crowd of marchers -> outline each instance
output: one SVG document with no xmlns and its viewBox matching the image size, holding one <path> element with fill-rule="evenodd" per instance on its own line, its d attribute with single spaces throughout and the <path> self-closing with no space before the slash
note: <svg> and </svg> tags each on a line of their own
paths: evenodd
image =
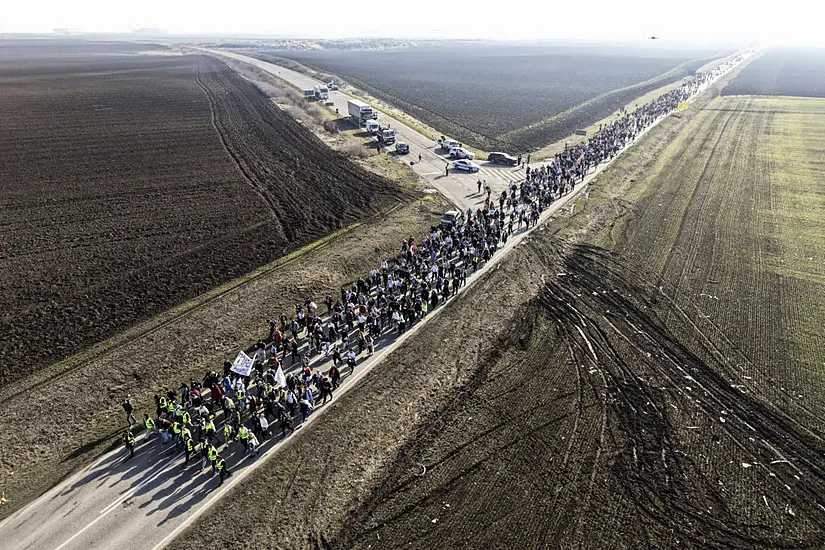
<svg viewBox="0 0 825 550">
<path fill-rule="evenodd" d="M 184 454 L 183 470 L 195 468 L 199 456 L 200 471 L 219 475 L 219 485 L 230 472 L 228 460 L 231 455 L 234 465 L 247 456 L 256 457 L 263 442 L 287 437 L 319 407 L 332 400 L 335 391 L 376 349 L 392 342 L 457 294 L 470 276 L 484 266 L 513 235 L 537 224 L 542 211 L 569 192 L 600 164 L 613 158 L 651 124 L 677 109 L 705 84 L 741 60 L 738 56 L 708 72 L 699 73 L 683 82 L 681 86 L 634 110 L 624 110 L 618 119 L 601 127 L 593 136 L 562 151 L 537 168 L 528 167 L 523 182 L 511 184 L 494 198 L 490 186 L 478 184 L 484 206 L 456 218 L 454 222 L 435 227 L 420 240 L 411 236 L 402 242 L 397 256 L 383 261 L 352 284 L 324 297 L 320 306 L 310 299 L 296 305 L 294 311 L 269 320 L 269 337 L 259 341 L 251 355 L 253 367 L 247 376 L 233 371 L 233 363 L 225 362 L 222 371 L 207 372 L 201 380 L 191 380 L 175 389 L 168 388 L 155 396 L 155 411 L 145 413 L 141 422 L 148 440 L 156 437 L 160 446 L 177 445 Z M 136 440 L 131 427 L 137 423 L 130 400 L 122 402 L 129 426 L 122 437 L 131 458 L 135 454 Z"/>
</svg>

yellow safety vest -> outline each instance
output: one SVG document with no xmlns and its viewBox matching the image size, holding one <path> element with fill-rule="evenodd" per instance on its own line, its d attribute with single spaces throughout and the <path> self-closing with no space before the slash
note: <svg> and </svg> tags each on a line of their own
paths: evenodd
<svg viewBox="0 0 825 550">
<path fill-rule="evenodd" d="M 190 438 L 186 440 L 187 450 L 188 451 L 192 451 L 193 449 L 193 443 L 191 438 Z"/>
<path fill-rule="evenodd" d="M 183 417 L 183 423 L 186 424 L 191 424 L 191 418 L 188 412 L 184 412 Z"/>
<path fill-rule="evenodd" d="M 145 425 L 146 429 L 150 430 L 154 428 L 154 424 L 152 420 L 149 418 L 148 417 L 145 421 Z"/>
<path fill-rule="evenodd" d="M 159 401 L 159 405 L 161 409 L 167 409 L 167 402 L 166 398 L 162 397 L 160 397 Z"/>
<path fill-rule="evenodd" d="M 220 459 L 216 461 L 216 469 L 219 471 L 223 469 L 224 463 L 224 459 Z"/>
<path fill-rule="evenodd" d="M 247 428 L 243 427 L 241 427 L 239 431 L 240 438 L 243 439 L 248 439 L 249 437 L 249 432 Z"/>
<path fill-rule="evenodd" d="M 210 446 L 208 452 L 208 454 L 209 460 L 213 461 L 216 460 L 217 456 L 217 452 L 214 446 Z"/>
<path fill-rule="evenodd" d="M 174 433 L 177 434 L 181 433 L 180 426 L 178 422 L 175 422 L 172 427 Z"/>
</svg>

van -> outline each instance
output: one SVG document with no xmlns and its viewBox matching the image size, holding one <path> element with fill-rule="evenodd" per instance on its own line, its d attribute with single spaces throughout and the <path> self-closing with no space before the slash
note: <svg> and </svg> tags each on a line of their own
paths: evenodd
<svg viewBox="0 0 825 550">
<path fill-rule="evenodd" d="M 455 140 L 449 139 L 445 139 L 440 141 L 441 148 L 446 150 L 448 151 L 454 148 L 456 148 L 460 147 L 460 143 Z"/>
<path fill-rule="evenodd" d="M 367 120 L 365 124 L 365 128 L 369 134 L 373 135 L 377 133 L 378 132 L 380 127 L 378 122 L 375 120 Z"/>
</svg>

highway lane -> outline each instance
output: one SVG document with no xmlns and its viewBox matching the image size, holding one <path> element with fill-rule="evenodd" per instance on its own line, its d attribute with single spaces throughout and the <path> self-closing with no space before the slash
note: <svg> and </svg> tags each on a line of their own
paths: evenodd
<svg viewBox="0 0 825 550">
<path fill-rule="evenodd" d="M 524 168 L 506 167 L 495 165 L 479 159 L 474 161 L 483 167 L 479 173 L 464 173 L 451 168 L 448 176 L 444 171 L 448 161 L 444 156 L 445 151 L 436 147 L 434 141 L 411 127 L 383 113 L 379 113 L 378 122 L 383 126 L 388 126 L 396 130 L 397 140 L 408 143 L 410 147 L 410 154 L 396 156 L 389 152 L 385 153 L 408 165 L 412 161 L 412 169 L 462 210 L 483 208 L 484 196 L 476 191 L 478 179 L 486 180 L 496 196 L 512 182 L 521 182 L 526 174 Z M 293 70 L 237 53 L 203 49 L 202 51 L 244 62 L 270 73 L 300 89 L 310 89 L 323 82 Z M 340 116 L 348 116 L 347 100 L 351 97 L 340 91 L 330 91 L 329 100 L 332 104 L 332 109 L 337 109 Z M 417 161 L 420 153 L 422 161 Z"/>
<path fill-rule="evenodd" d="M 0 523 L 0 540 L 4 549 L 77 549 L 118 548 L 151 549 L 168 543 L 195 518 L 217 502 L 221 495 L 252 472 L 260 463 L 274 456 L 282 440 L 276 436 L 263 444 L 260 458 L 245 454 L 237 443 L 223 452 L 234 475 L 218 490 L 218 477 L 199 470 L 200 460 L 196 457 L 185 470 L 182 453 L 157 440 L 139 436 L 135 459 L 125 461 L 126 451 L 122 448 L 107 454 L 63 481 L 29 505 Z M 382 358 L 442 311 L 442 306 L 399 338 L 378 349 L 375 356 L 360 363 L 354 376 L 345 378 L 336 398 L 356 386 L 359 380 L 380 364 Z M 602 164 L 571 192 L 542 213 L 541 222 L 567 208 L 572 200 L 587 187 L 587 183 L 614 161 Z M 467 291 L 482 273 L 491 268 L 529 235 L 531 231 L 522 231 L 509 240 L 507 245 L 478 273 L 471 276 L 462 291 Z M 326 407 L 320 407 L 306 423 L 323 421 Z M 430 173 L 426 178 L 433 183 L 447 179 Z M 316 360 L 314 368 L 329 368 Z M 295 435 L 286 437 L 301 437 L 299 429 Z"/>
</svg>

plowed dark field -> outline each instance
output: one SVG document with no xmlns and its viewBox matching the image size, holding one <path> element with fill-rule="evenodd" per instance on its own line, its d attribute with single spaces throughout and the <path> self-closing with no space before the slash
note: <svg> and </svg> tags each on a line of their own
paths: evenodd
<svg viewBox="0 0 825 550">
<path fill-rule="evenodd" d="M 750 64 L 740 73 L 738 77 L 724 88 L 723 95 L 759 95 L 782 96 L 825 97 L 825 48 L 784 47 L 772 49 Z"/>
<path fill-rule="evenodd" d="M 486 150 L 504 150 L 524 152 L 546 145 L 608 115 L 648 92 L 689 75 L 709 60 L 731 52 L 722 48 L 678 49 L 674 47 L 655 47 L 646 44 L 540 45 L 447 44 L 417 47 L 399 51 L 350 51 L 260 52 L 255 55 L 264 59 L 283 56 L 320 70 L 338 75 L 353 85 L 395 106 L 454 138 Z"/>
<path fill-rule="evenodd" d="M 695 116 L 624 198 L 610 197 L 610 187 L 597 186 L 592 196 L 607 199 L 606 208 L 581 214 L 593 232 L 580 244 L 566 244 L 552 236 L 538 237 L 533 245 L 547 256 L 547 281 L 539 295 L 515 315 L 506 352 L 482 365 L 462 397 L 425 423 L 428 429 L 398 453 L 382 483 L 344 525 L 342 537 L 333 546 L 343 548 L 819 548 L 825 546 L 825 370 L 825 341 L 821 329 L 825 316 L 825 195 L 819 182 L 825 120 L 822 100 L 717 99 Z M 618 163 L 636 161 L 632 154 Z"/>
<path fill-rule="evenodd" d="M 370 174 L 328 148 L 269 101 L 267 97 L 220 62 L 205 56 L 178 56 L 162 50 L 143 53 L 149 46 L 91 42 L 11 41 L 0 46 L 0 129 L 0 202 L 3 214 L 0 232 L 0 381 L 3 385 L 80 350 L 118 330 L 275 259 L 334 230 L 374 214 L 402 196 L 393 183 Z"/>
</svg>

